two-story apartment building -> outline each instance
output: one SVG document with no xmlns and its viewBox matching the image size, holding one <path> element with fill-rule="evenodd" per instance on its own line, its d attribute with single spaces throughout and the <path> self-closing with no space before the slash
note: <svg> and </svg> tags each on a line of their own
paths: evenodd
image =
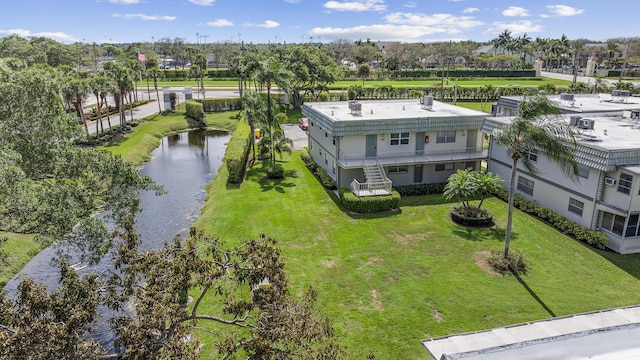
<svg viewBox="0 0 640 360">
<path fill-rule="evenodd" d="M 535 201 L 541 206 L 552 210 L 581 225 L 604 232 L 610 239 L 608 247 L 620 253 L 640 252 L 640 121 L 639 117 L 640 100 L 635 98 L 621 99 L 617 96 L 600 94 L 583 96 L 577 95 L 571 99 L 572 104 L 556 98 L 559 107 L 566 113 L 565 120 L 574 127 L 578 143 L 575 156 L 578 165 L 575 170 L 576 179 L 567 178 L 557 166 L 546 158 L 543 148 L 528 155 L 540 172 L 534 175 L 519 164 L 517 171 L 517 193 L 524 197 Z M 490 136 L 488 170 L 503 177 L 506 185 L 511 173 L 511 159 L 505 148 L 497 145 Z M 482 126 L 482 131 L 490 135 L 494 129 L 508 124 L 513 117 L 487 117 Z"/>
<path fill-rule="evenodd" d="M 353 102 L 317 102 L 305 103 L 302 113 L 309 119 L 308 133 L 309 137 L 308 149 L 311 156 L 336 182 L 339 187 L 349 187 L 358 196 L 389 194 L 393 185 L 400 185 L 443 182 L 458 169 L 472 168 L 480 169 L 480 161 L 486 159 L 487 151 L 483 147 L 483 134 L 478 130 L 487 114 L 432 100 L 432 96 L 419 99 L 384 100 Z"/>
</svg>

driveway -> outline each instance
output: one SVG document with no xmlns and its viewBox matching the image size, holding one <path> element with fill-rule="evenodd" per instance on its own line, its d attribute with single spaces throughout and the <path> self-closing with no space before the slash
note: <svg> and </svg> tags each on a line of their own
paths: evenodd
<svg viewBox="0 0 640 360">
<path fill-rule="evenodd" d="M 308 145 L 308 137 L 307 132 L 303 131 L 297 124 L 283 124 L 281 126 L 284 132 L 285 136 L 293 141 L 293 145 L 292 149 L 295 151 L 299 151 L 303 147 Z"/>
</svg>

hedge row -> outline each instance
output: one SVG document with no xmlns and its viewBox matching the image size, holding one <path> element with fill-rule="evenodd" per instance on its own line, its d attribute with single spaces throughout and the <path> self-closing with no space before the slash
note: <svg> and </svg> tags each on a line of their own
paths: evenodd
<svg viewBox="0 0 640 360">
<path fill-rule="evenodd" d="M 200 103 L 201 103 L 203 107 L 205 112 L 214 112 L 234 110 L 238 110 L 242 109 L 242 102 L 240 98 L 214 98 L 196 99 L 192 99 Z"/>
<path fill-rule="evenodd" d="M 232 183 L 241 183 L 252 139 L 251 129 L 246 120 L 242 119 L 239 123 L 230 140 L 227 145 L 224 159 L 229 173 L 227 182 Z"/>
<path fill-rule="evenodd" d="M 471 78 L 486 77 L 512 78 L 531 77 L 535 77 L 535 70 L 485 70 L 463 69 L 445 71 L 445 75 L 449 77 L 473 77 Z M 393 71 L 372 71 L 369 78 L 381 78 L 394 77 L 403 78 L 412 77 L 417 78 L 442 77 L 442 69 L 430 69 L 428 70 L 407 70 L 399 72 Z M 344 79 L 353 78 L 358 78 L 357 70 L 349 70 L 347 71 L 343 71 L 342 75 Z"/>
<path fill-rule="evenodd" d="M 541 207 L 534 201 L 526 199 L 515 193 L 514 202 L 515 207 L 548 223 L 563 233 L 589 245 L 599 249 L 604 249 L 609 240 L 607 236 L 602 232 L 593 230 L 575 223 L 549 209 Z M 508 196 L 509 192 L 505 188 L 501 187 L 493 194 L 504 201 L 508 201 Z"/>
<path fill-rule="evenodd" d="M 431 183 L 419 184 L 396 186 L 392 187 L 402 196 L 421 196 L 426 195 L 443 193 L 446 182 L 440 183 Z"/>
<path fill-rule="evenodd" d="M 185 106 L 186 114 L 187 118 L 194 120 L 200 123 L 204 126 L 206 126 L 206 122 L 203 104 L 197 101 L 193 100 L 185 100 Z"/>
<path fill-rule="evenodd" d="M 349 188 L 340 188 L 339 191 L 341 202 L 350 212 L 357 213 L 377 213 L 390 211 L 399 208 L 401 196 L 397 191 L 393 190 L 391 195 L 379 196 L 371 196 L 359 197 L 353 194 Z"/>
<path fill-rule="evenodd" d="M 300 157 L 303 162 L 308 169 L 316 176 L 322 185 L 326 188 L 330 190 L 335 190 L 337 187 L 335 181 L 322 167 L 318 166 L 316 162 L 312 158 L 308 152 L 307 147 L 303 147 L 300 152 Z"/>
</svg>

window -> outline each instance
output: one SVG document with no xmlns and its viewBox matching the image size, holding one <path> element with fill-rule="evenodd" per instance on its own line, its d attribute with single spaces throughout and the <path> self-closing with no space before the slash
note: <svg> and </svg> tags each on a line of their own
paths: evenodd
<svg viewBox="0 0 640 360">
<path fill-rule="evenodd" d="M 583 213 L 584 203 L 573 198 L 570 198 L 569 201 L 568 211 L 576 214 L 582 216 Z"/>
<path fill-rule="evenodd" d="M 405 166 L 390 166 L 388 169 L 389 174 L 395 174 L 408 173 L 408 166 L 404 165 Z"/>
<path fill-rule="evenodd" d="M 585 165 L 577 164 L 574 169 L 574 174 L 581 178 L 589 179 L 588 178 L 590 169 L 589 167 Z"/>
<path fill-rule="evenodd" d="M 333 145 L 336 145 L 336 139 L 334 135 L 333 140 Z"/>
<path fill-rule="evenodd" d="M 454 169 L 454 163 L 446 163 L 442 164 L 436 164 L 436 171 L 449 171 Z"/>
<path fill-rule="evenodd" d="M 528 156 L 529 160 L 533 162 L 537 162 L 538 158 L 538 151 L 537 149 L 533 149 L 529 152 Z"/>
<path fill-rule="evenodd" d="M 517 189 L 527 194 L 532 196 L 533 194 L 534 187 L 534 183 L 532 180 L 519 176 L 518 179 Z"/>
<path fill-rule="evenodd" d="M 630 192 L 632 184 L 633 177 L 629 174 L 621 173 L 619 178 L 617 191 L 627 194 L 630 194 Z"/>
<path fill-rule="evenodd" d="M 623 231 L 625 221 L 625 217 L 606 212 L 603 212 L 602 220 L 600 228 L 621 236 Z"/>
<path fill-rule="evenodd" d="M 445 131 L 443 132 L 437 132 L 436 143 L 454 143 L 456 138 L 456 132 L 454 131 Z"/>
<path fill-rule="evenodd" d="M 625 234 L 625 237 L 635 237 L 640 235 L 638 231 L 640 227 L 639 226 L 640 214 L 636 213 L 637 214 L 631 214 L 627 226 Z"/>
<path fill-rule="evenodd" d="M 410 133 L 407 132 L 403 133 L 391 133 L 390 136 L 390 145 L 408 145 L 409 143 L 409 134 Z"/>
</svg>

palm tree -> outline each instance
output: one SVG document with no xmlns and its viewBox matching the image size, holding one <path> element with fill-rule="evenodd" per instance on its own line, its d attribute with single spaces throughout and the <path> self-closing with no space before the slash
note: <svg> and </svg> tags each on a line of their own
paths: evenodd
<svg viewBox="0 0 640 360">
<path fill-rule="evenodd" d="M 261 93 L 254 91 L 248 90 L 244 95 L 242 99 L 243 110 L 251 131 L 251 134 L 254 134 L 257 124 L 266 122 L 267 121 L 262 121 L 261 116 L 263 117 L 267 114 L 266 105 L 266 101 Z M 257 158 L 256 157 L 255 150 L 255 146 L 251 146 L 253 159 Z"/>
<path fill-rule="evenodd" d="M 615 56 L 619 50 L 619 45 L 617 41 L 615 40 L 608 40 L 606 44 L 607 44 L 607 67 L 611 67 L 612 60 L 613 56 Z"/>
<path fill-rule="evenodd" d="M 98 119 L 96 123 L 96 134 L 100 133 L 99 126 L 103 127 L 102 128 L 102 132 L 104 132 L 104 127 L 102 123 L 102 106 L 104 105 L 103 101 L 106 102 L 106 95 L 110 90 L 112 86 L 109 79 L 102 74 L 98 74 L 89 80 L 89 86 L 92 92 L 96 99 L 97 105 L 97 111 Z M 109 120 L 109 130 L 111 130 L 111 125 Z M 108 105 L 107 107 L 107 113 L 109 112 Z"/>
<path fill-rule="evenodd" d="M 159 110 L 159 114 L 162 113 L 161 104 L 160 106 L 161 100 L 159 97 L 159 94 L 157 82 L 158 79 L 162 74 L 157 67 L 153 67 L 149 69 L 148 70 L 148 75 L 152 77 L 156 94 Z"/>
<path fill-rule="evenodd" d="M 199 89 L 203 94 L 203 99 L 205 96 L 204 80 L 204 75 L 206 74 L 208 66 L 208 61 L 205 55 L 201 53 L 200 53 L 195 56 L 195 60 L 193 64 L 195 66 L 200 69 L 200 89 Z"/>
<path fill-rule="evenodd" d="M 83 106 L 84 98 L 90 91 L 90 89 L 86 81 L 82 79 L 77 79 L 72 77 L 68 77 L 66 82 L 63 86 L 62 90 L 65 99 L 69 99 L 71 104 L 73 105 L 80 120 L 83 124 L 87 135 L 89 135 L 89 131 L 88 126 L 86 119 L 84 115 L 84 110 Z"/>
<path fill-rule="evenodd" d="M 580 54 L 584 45 L 588 43 L 588 40 L 584 39 L 577 39 L 573 41 L 572 42 L 572 47 L 574 51 L 573 70 L 573 84 L 576 84 L 577 78 L 577 74 L 578 68 L 580 64 Z"/>
<path fill-rule="evenodd" d="M 275 160 L 274 143 L 274 129 L 276 125 L 276 119 L 273 115 L 272 110 L 271 89 L 274 84 L 282 89 L 286 89 L 286 85 L 290 75 L 289 73 L 279 62 L 272 58 L 269 58 L 260 62 L 260 67 L 255 75 L 257 81 L 265 86 L 267 91 L 267 122 L 269 135 L 271 139 L 270 143 L 272 148 L 271 155 L 271 161 L 272 167 L 276 166 Z"/>
<path fill-rule="evenodd" d="M 502 48 L 502 52 L 503 54 L 506 49 L 508 44 L 510 44 L 512 39 L 511 38 L 511 33 L 509 30 L 505 29 L 502 33 L 500 33 L 496 42 L 496 45 L 501 48 Z"/>
<path fill-rule="evenodd" d="M 358 78 L 359 76 L 362 80 L 362 85 L 364 88 L 365 84 L 365 79 L 369 77 L 370 73 L 370 68 L 368 64 L 361 64 L 358 68 Z"/>
<path fill-rule="evenodd" d="M 496 143 L 506 148 L 512 160 L 512 165 L 508 201 L 508 216 L 505 234 L 504 258 L 508 258 L 512 229 L 513 206 L 517 171 L 517 166 L 521 162 L 530 173 L 535 174 L 539 172 L 528 156 L 532 151 L 543 150 L 547 158 L 557 164 L 568 177 L 574 179 L 574 167 L 576 163 L 574 156 L 574 150 L 576 146 L 576 140 L 571 128 L 559 115 L 559 110 L 543 95 L 538 94 L 528 99 L 524 99 L 519 105 L 514 119 L 506 126 L 495 130 L 492 135 Z"/>
<path fill-rule="evenodd" d="M 116 86 L 116 94 L 119 100 L 118 103 L 120 115 L 120 122 L 121 130 L 126 124 L 126 113 L 124 109 L 124 103 L 126 100 L 126 96 L 129 91 L 132 87 L 133 80 L 129 69 L 120 66 L 115 64 L 110 66 L 108 72 L 114 82 Z"/>
</svg>

